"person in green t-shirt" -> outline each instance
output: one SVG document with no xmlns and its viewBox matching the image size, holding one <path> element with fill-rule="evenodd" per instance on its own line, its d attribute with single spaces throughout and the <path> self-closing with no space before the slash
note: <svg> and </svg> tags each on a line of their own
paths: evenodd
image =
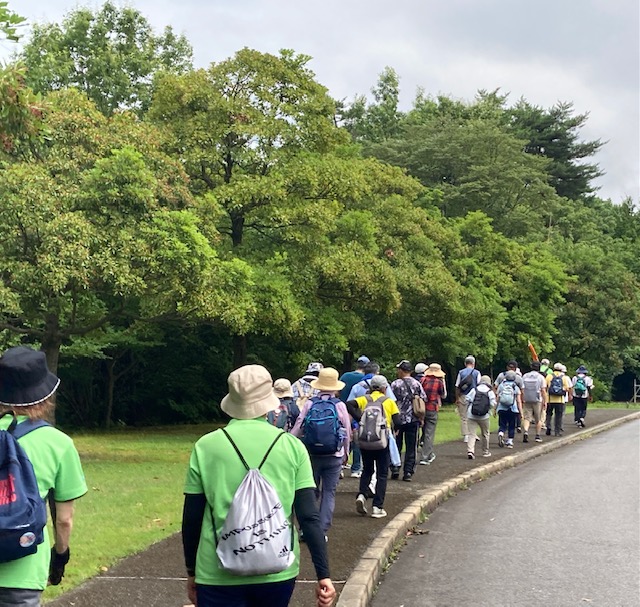
<svg viewBox="0 0 640 607">
<path fill-rule="evenodd" d="M 44 532 L 44 542 L 39 545 L 36 553 L 12 561 L 0 563 L 0 604 L 22 607 L 39 607 L 42 592 L 48 584 L 57 585 L 61 581 L 70 556 L 69 543 L 73 521 L 74 501 L 86 493 L 87 488 L 77 451 L 71 438 L 52 426 L 46 425 L 33 430 L 18 440 L 33 465 L 40 495 L 45 500 L 49 494 L 53 497 L 54 533 L 54 546 L 50 547 L 48 533 Z M 16 415 L 19 426 L 27 420 L 36 421 L 49 418 L 54 406 L 54 395 L 61 381 L 47 369 L 45 353 L 21 346 L 8 349 L 0 359 L 0 430 L 6 430 Z"/>
<path fill-rule="evenodd" d="M 239 453 L 249 468 L 257 468 L 262 461 L 260 472 L 276 492 L 286 518 L 290 521 L 294 511 L 311 554 L 318 580 L 316 591 L 318 607 L 329 607 L 336 596 L 330 577 L 325 539 L 320 523 L 311 464 L 307 450 L 301 441 L 267 422 L 267 413 L 279 405 L 279 401 L 273 390 L 271 374 L 261 365 L 247 365 L 232 372 L 228 378 L 229 394 L 222 399 L 220 408 L 232 418 L 227 427 L 207 434 L 197 441 L 191 454 L 184 490 L 185 494 L 182 529 L 185 562 L 188 576 L 187 591 L 189 599 L 200 607 L 211 607 L 219 605 L 241 604 L 247 607 L 284 607 L 289 604 L 299 570 L 299 541 L 293 528 L 293 545 L 294 559 L 289 567 L 277 573 L 244 576 L 231 573 L 223 568 L 217 554 L 217 543 L 236 492 L 247 472 Z"/>
</svg>

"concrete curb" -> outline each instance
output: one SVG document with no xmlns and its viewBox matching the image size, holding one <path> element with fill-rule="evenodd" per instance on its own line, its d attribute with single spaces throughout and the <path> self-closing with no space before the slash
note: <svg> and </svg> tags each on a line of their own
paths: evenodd
<svg viewBox="0 0 640 607">
<path fill-rule="evenodd" d="M 390 556 L 398 542 L 405 537 L 406 533 L 422 521 L 424 514 L 431 514 L 440 504 L 458 491 L 473 483 L 483 480 L 503 470 L 522 464 L 542 455 L 634 420 L 640 418 L 640 411 L 581 431 L 570 436 L 542 444 L 527 451 L 504 457 L 459 475 L 425 491 L 413 502 L 391 520 L 367 548 L 346 582 L 335 607 L 367 607 L 373 595 Z"/>
</svg>

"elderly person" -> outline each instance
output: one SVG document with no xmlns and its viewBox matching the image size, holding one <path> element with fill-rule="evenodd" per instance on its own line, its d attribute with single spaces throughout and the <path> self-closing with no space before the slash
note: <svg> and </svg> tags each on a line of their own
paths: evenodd
<svg viewBox="0 0 640 607">
<path fill-rule="evenodd" d="M 499 422 L 498 443 L 501 448 L 505 446 L 508 448 L 514 448 L 514 439 L 518 415 L 522 416 L 522 392 L 517 382 L 517 373 L 511 369 L 505 372 L 503 381 L 498 385 L 496 390 L 497 398 L 497 411 Z M 508 437 L 505 440 L 505 431 Z"/>
<path fill-rule="evenodd" d="M 320 524 L 315 497 L 315 484 L 307 450 L 298 439 L 268 423 L 266 419 L 267 413 L 279 405 L 272 387 L 272 379 L 268 371 L 260 365 L 247 365 L 232 372 L 228 378 L 229 394 L 223 398 L 220 408 L 232 418 L 227 427 L 207 434 L 197 441 L 192 451 L 186 480 L 182 530 L 185 561 L 188 577 L 187 587 L 189 599 L 200 607 L 230 605 L 284 607 L 289 604 L 299 570 L 299 542 L 292 539 L 292 546 L 283 546 L 283 552 L 293 549 L 294 557 L 288 567 L 275 573 L 241 576 L 234 574 L 223 568 L 217 552 L 218 541 L 235 494 L 247 474 L 247 468 L 252 470 L 257 468 L 276 493 L 286 519 L 290 521 L 294 512 L 303 531 L 318 577 L 316 593 L 318 607 L 329 607 L 335 598 L 335 590 L 330 579 L 325 539 Z"/>
<path fill-rule="evenodd" d="M 490 435 L 490 414 L 492 410 L 495 413 L 497 403 L 496 398 L 491 386 L 491 378 L 486 375 L 482 375 L 476 388 L 472 388 L 466 396 L 468 406 L 467 414 L 469 434 L 467 444 L 467 455 L 468 459 L 475 459 L 475 444 L 478 439 L 477 434 L 479 428 L 481 437 L 483 450 L 483 457 L 492 457 L 489 449 Z"/>
<path fill-rule="evenodd" d="M 350 432 L 350 418 L 344 403 L 335 396 L 344 387 L 344 383 L 338 379 L 338 373 L 336 369 L 328 367 L 321 370 L 317 379 L 311 382 L 311 387 L 319 393 L 306 402 L 291 432 L 295 436 L 302 438 L 305 430 L 304 423 L 308 413 L 314 407 L 328 408 L 334 411 L 338 418 L 340 425 L 337 430 L 339 436 L 336 437 L 339 448 L 332 453 L 317 454 L 309 447 L 314 480 L 316 485 L 316 497 L 319 501 L 320 521 L 323 532 L 326 536 L 331 525 L 335 506 L 335 497 L 343 462 L 345 462 L 349 452 Z"/>
<path fill-rule="evenodd" d="M 442 403 L 442 399 L 446 397 L 446 386 L 444 380 L 445 374 L 442 370 L 441 365 L 437 363 L 432 363 L 427 368 L 421 383 L 426 398 L 425 413 L 425 417 L 423 423 L 423 442 L 421 458 L 419 463 L 422 465 L 430 465 L 436 459 L 436 455 L 434 451 L 434 445 L 435 433 L 438 420 L 438 413 Z"/>
<path fill-rule="evenodd" d="M 387 512 L 383 508 L 386 492 L 388 473 L 390 462 L 390 453 L 388 444 L 383 447 L 375 449 L 364 448 L 362 443 L 363 474 L 360 478 L 359 491 L 356 500 L 356 511 L 363 516 L 367 514 L 366 501 L 370 490 L 369 486 L 375 470 L 376 477 L 371 518 L 382 518 L 387 516 Z M 360 423 L 368 408 L 366 407 L 380 405 L 384 416 L 387 431 L 400 425 L 400 413 L 395 401 L 387 397 L 386 393 L 389 388 L 388 380 L 383 375 L 374 375 L 371 379 L 371 394 L 360 396 L 346 403 L 349 414 Z"/>
<path fill-rule="evenodd" d="M 49 546 L 49 535 L 45 529 L 39 542 L 33 533 L 22 535 L 20 544 L 27 548 L 37 544 L 37 549 L 30 554 L 0 564 L 0 606 L 39 607 L 42 592 L 48 584 L 56 585 L 60 583 L 70 556 L 69 545 L 74 513 L 74 501 L 84 495 L 87 489 L 78 454 L 71 438 L 45 421 L 53 413 L 55 393 L 61 381 L 47 369 L 45 353 L 21 346 L 8 349 L 0 359 L 0 429 L 12 432 L 33 466 L 39 493 L 42 499 L 43 527 L 46 520 L 46 507 L 43 502 L 49 494 L 54 518 L 53 548 Z M 6 480 L 0 470 L 0 489 Z M 31 534 L 32 542 L 28 543 Z"/>
</svg>

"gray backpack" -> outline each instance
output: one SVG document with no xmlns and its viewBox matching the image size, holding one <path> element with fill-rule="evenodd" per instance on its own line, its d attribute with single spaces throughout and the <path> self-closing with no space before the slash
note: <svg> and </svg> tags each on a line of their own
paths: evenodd
<svg viewBox="0 0 640 607">
<path fill-rule="evenodd" d="M 286 433 L 280 432 L 267 451 L 258 467 L 250 469 L 240 451 L 224 428 L 222 431 L 236 451 L 246 469 L 247 473 L 235 493 L 219 537 L 215 531 L 215 519 L 213 524 L 217 547 L 216 552 L 223 570 L 238 576 L 253 576 L 277 573 L 288 569 L 294 561 L 293 536 L 290 523 L 274 488 L 263 476 L 260 470 L 276 443 Z"/>
<path fill-rule="evenodd" d="M 387 397 L 383 395 L 374 401 L 370 395 L 366 395 L 367 403 L 359 423 L 357 439 L 359 447 L 364 450 L 382 450 L 388 447 L 388 437 L 386 417 L 384 410 L 383 403 Z"/>
<path fill-rule="evenodd" d="M 523 378 L 524 390 L 524 401 L 530 403 L 536 403 L 541 401 L 540 382 L 538 378 L 542 376 L 540 376 L 538 373 L 538 377 L 528 377 L 526 374 Z"/>
</svg>

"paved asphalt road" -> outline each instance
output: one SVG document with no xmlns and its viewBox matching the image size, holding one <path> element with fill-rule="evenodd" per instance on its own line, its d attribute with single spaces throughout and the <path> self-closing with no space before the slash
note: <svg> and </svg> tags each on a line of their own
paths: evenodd
<svg viewBox="0 0 640 607">
<path fill-rule="evenodd" d="M 487 607 L 544 605 L 548 607 L 581 606 L 618 607 L 638 607 L 640 603 L 640 421 L 635 421 L 543 457 L 477 484 L 442 505 L 420 529 L 429 533 L 413 535 L 395 563 L 385 575 L 372 603 L 372 607 Z"/>
</svg>

